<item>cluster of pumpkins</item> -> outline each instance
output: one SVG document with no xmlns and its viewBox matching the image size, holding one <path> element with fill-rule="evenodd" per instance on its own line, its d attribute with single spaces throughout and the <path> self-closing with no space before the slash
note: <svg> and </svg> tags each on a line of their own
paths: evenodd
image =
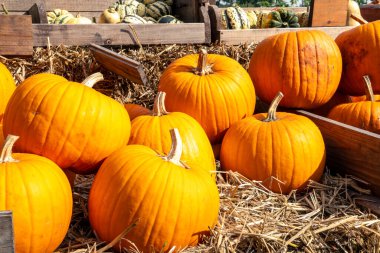
<svg viewBox="0 0 380 253">
<path fill-rule="evenodd" d="M 283 8 L 279 8 L 272 10 L 247 10 L 247 11 L 235 4 L 221 11 L 221 22 L 223 29 L 244 29 L 267 28 L 290 28 L 305 27 L 309 26 L 309 12 L 298 12 L 296 13 L 291 10 Z M 355 26 L 360 24 L 349 15 L 353 14 L 355 15 L 361 19 L 360 8 L 357 2 L 353 0 L 349 0 L 347 26 Z"/>
<path fill-rule="evenodd" d="M 338 89 L 345 96 L 363 96 L 367 87 L 373 87 L 374 92 L 380 92 L 380 77 L 377 67 L 380 63 L 380 21 L 360 26 L 339 35 L 335 41 L 322 31 L 314 30 L 289 32 L 269 37 L 258 45 L 252 56 L 248 72 L 236 61 L 226 56 L 209 54 L 205 50 L 178 59 L 171 63 L 161 76 L 153 111 L 134 104 L 123 105 L 89 87 L 103 78 L 100 74 L 92 75 L 81 83 L 71 82 L 60 76 L 46 73 L 31 76 L 16 88 L 8 70 L 0 64 L 0 109 L 5 141 L 0 159 L 0 188 L 0 210 L 12 210 L 14 215 L 16 250 L 22 252 L 52 252 L 62 240 L 70 223 L 72 200 L 70 185 L 61 169 L 83 174 L 96 173 L 89 197 L 89 217 L 92 228 L 100 239 L 109 242 L 123 234 L 123 239 L 115 248 L 136 246 L 141 251 L 178 251 L 185 247 L 196 244 L 218 222 L 219 196 L 215 180 L 215 156 L 220 157 L 221 169 L 236 171 L 253 180 L 261 181 L 269 190 L 285 193 L 305 187 L 309 180 L 319 180 L 324 170 L 326 153 L 322 136 L 317 126 L 308 118 L 288 112 L 277 112 L 277 107 L 312 109 L 319 108 L 333 100 Z M 357 102 L 338 104 L 329 111 L 337 111 L 342 121 L 379 133 L 380 102 L 357 97 Z M 256 106 L 256 95 L 260 100 L 270 105 L 267 113 L 253 114 Z M 12 149 L 19 153 L 12 154 Z"/>
<path fill-rule="evenodd" d="M 171 15 L 173 0 L 119 0 L 113 4 L 102 13 L 96 22 L 99 23 L 109 23 L 113 24 L 120 23 L 141 24 L 164 23 L 183 23 L 182 21 Z M 50 24 L 90 24 L 94 22 L 88 18 L 79 15 L 75 16 L 66 10 L 57 9 L 46 13 Z"/>
</svg>

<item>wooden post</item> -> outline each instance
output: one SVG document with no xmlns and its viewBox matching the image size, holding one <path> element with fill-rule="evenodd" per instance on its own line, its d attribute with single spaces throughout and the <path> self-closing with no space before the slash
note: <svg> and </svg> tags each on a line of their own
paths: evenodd
<svg viewBox="0 0 380 253">
<path fill-rule="evenodd" d="M 47 18 L 45 1 L 44 0 L 40 0 L 39 2 L 33 4 L 31 8 L 26 12 L 27 15 L 31 15 L 32 17 L 32 23 L 43 23 L 47 24 L 48 22 Z"/>
<path fill-rule="evenodd" d="M 0 253 L 15 253 L 14 242 L 13 220 L 13 219 L 11 211 L 0 211 Z"/>
</svg>

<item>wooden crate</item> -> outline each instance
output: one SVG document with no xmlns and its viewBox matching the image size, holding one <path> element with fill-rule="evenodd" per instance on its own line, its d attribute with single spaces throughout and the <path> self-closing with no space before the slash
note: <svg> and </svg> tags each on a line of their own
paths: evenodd
<svg viewBox="0 0 380 253">
<path fill-rule="evenodd" d="M 367 4 L 365 5 L 361 5 L 360 8 L 361 14 L 364 19 L 369 22 L 380 20 L 380 5 L 378 4 Z"/>
<path fill-rule="evenodd" d="M 47 46 L 47 37 L 49 37 L 51 45 L 57 45 L 61 44 L 70 45 L 87 45 L 93 43 L 101 45 L 121 45 L 172 44 L 211 43 L 211 28 L 207 10 L 203 5 L 203 0 L 174 0 L 173 9 L 173 14 L 177 16 L 186 23 L 180 24 L 145 24 L 141 25 L 121 24 L 102 24 L 80 25 L 64 25 L 46 24 L 47 21 L 45 12 L 56 8 L 65 9 L 89 18 L 94 17 L 98 17 L 108 6 L 117 0 L 89 0 L 77 1 L 69 0 L 65 1 L 51 0 L 38 0 L 37 5 L 35 0 L 5 0 L 4 2 L 10 12 L 16 14 L 23 14 L 30 10 L 31 6 L 37 6 L 37 8 L 33 13 L 33 38 L 34 46 Z"/>
<path fill-rule="evenodd" d="M 247 43 L 258 43 L 268 37 L 274 35 L 285 32 L 292 31 L 296 31 L 313 29 L 322 30 L 334 38 L 342 32 L 351 29 L 352 27 L 320 27 L 284 28 L 275 28 L 255 29 L 233 30 L 227 30 L 222 28 L 221 21 L 221 12 L 224 8 L 220 8 L 215 5 L 209 5 L 208 10 L 209 15 L 211 24 L 212 38 L 212 42 L 218 41 L 230 45 L 237 45 Z M 295 8 L 289 8 L 296 12 L 303 12 L 307 10 L 306 7 L 299 7 Z M 266 10 L 269 8 L 243 8 L 246 10 Z"/>
</svg>

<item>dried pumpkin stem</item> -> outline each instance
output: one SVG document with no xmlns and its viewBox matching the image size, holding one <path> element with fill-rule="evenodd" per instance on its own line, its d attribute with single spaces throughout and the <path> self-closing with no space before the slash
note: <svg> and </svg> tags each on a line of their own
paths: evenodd
<svg viewBox="0 0 380 253">
<path fill-rule="evenodd" d="M 354 14 L 350 14 L 350 17 L 362 25 L 365 24 L 369 23 L 368 22 L 362 18 L 357 16 Z"/>
<path fill-rule="evenodd" d="M 206 50 L 205 49 L 201 49 L 199 53 L 198 62 L 197 66 L 194 70 L 194 73 L 201 76 L 207 75 L 213 73 L 211 65 L 207 65 L 207 56 L 208 54 Z"/>
<path fill-rule="evenodd" d="M 16 161 L 12 156 L 12 151 L 14 144 L 17 140 L 20 137 L 13 135 L 8 135 L 3 145 L 0 158 L 0 163 L 16 162 Z"/>
<path fill-rule="evenodd" d="M 183 167 L 187 168 L 186 167 L 181 161 L 180 159 L 182 154 L 183 146 L 182 140 L 180 136 L 179 131 L 177 128 L 173 128 L 175 129 L 170 129 L 170 133 L 172 142 L 171 148 L 168 155 L 165 157 L 164 158 L 164 159 L 177 165 Z"/>
<path fill-rule="evenodd" d="M 154 116 L 158 116 L 167 115 L 168 113 L 166 110 L 165 105 L 165 101 L 166 93 L 164 92 L 158 92 L 157 96 L 156 97 L 154 102 L 153 113 Z"/>
<path fill-rule="evenodd" d="M 368 75 L 364 75 L 366 76 L 363 76 L 364 82 L 365 80 L 366 88 L 366 96 L 368 101 L 375 102 L 375 99 L 373 90 L 372 86 L 371 81 Z"/>
<path fill-rule="evenodd" d="M 99 72 L 95 73 L 89 76 L 84 80 L 82 81 L 82 85 L 83 84 L 88 87 L 92 88 L 97 82 L 102 81 L 104 80 L 104 76 Z"/>
<path fill-rule="evenodd" d="M 5 15 L 8 15 L 9 13 L 7 9 L 8 8 L 6 8 L 4 3 L 1 4 L 2 8 L 2 9 Z"/>
<path fill-rule="evenodd" d="M 272 102 L 271 102 L 266 119 L 262 120 L 265 122 L 269 122 L 276 121 L 277 119 L 276 115 L 277 109 L 281 101 L 284 96 L 282 92 L 278 92 L 278 93 Z"/>
</svg>

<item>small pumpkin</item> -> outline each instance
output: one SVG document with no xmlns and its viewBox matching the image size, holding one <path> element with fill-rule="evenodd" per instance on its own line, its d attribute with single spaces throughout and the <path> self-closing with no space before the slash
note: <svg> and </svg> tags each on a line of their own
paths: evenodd
<svg viewBox="0 0 380 253">
<path fill-rule="evenodd" d="M 74 17 L 68 19 L 64 19 L 66 20 L 61 24 L 93 24 L 92 20 L 88 18 L 80 16 L 82 15 L 79 15 L 79 14 Z"/>
<path fill-rule="evenodd" d="M 322 116 L 327 117 L 328 113 L 336 106 L 341 104 L 346 103 L 352 102 L 352 98 L 339 92 L 336 92 L 330 100 L 325 104 L 317 108 L 310 110 L 310 112 Z"/>
<path fill-rule="evenodd" d="M 222 169 L 236 171 L 252 180 L 262 181 L 264 186 L 275 192 L 285 193 L 305 187 L 309 180 L 318 181 L 322 176 L 325 165 L 325 145 L 321 134 L 317 126 L 309 119 L 303 116 L 290 113 L 280 112 L 275 111 L 283 95 L 280 92 L 273 101 L 267 113 L 257 114 L 246 118 L 231 126 L 224 138 L 222 144 L 220 157 Z"/>
<path fill-rule="evenodd" d="M 297 28 L 301 26 L 298 22 L 298 18 L 296 14 L 293 11 L 284 9 L 285 8 L 280 8 L 280 9 L 272 11 L 267 15 L 264 16 L 261 25 L 262 28 Z"/>
<path fill-rule="evenodd" d="M 336 91 L 338 87 L 342 70 L 342 58 L 338 47 L 332 38 L 322 31 L 314 30 L 287 32 L 269 37 L 258 44 L 252 55 L 248 71 L 255 86 L 256 91 L 259 98 L 266 103 L 269 104 L 278 91 L 282 91 L 285 96 L 280 105 L 289 108 L 296 108 L 311 109 L 319 107 L 329 101 Z"/>
<path fill-rule="evenodd" d="M 31 153 L 44 156 L 54 161 L 63 169 L 70 169 L 77 173 L 86 174 L 94 172 L 105 158 L 113 152 L 128 143 L 130 132 L 130 120 L 128 114 L 123 105 L 91 88 L 94 83 L 104 78 L 101 74 L 95 74 L 86 79 L 82 84 L 69 81 L 62 76 L 44 73 L 31 76 L 18 86 L 7 107 L 4 117 L 4 135 L 12 133 L 20 136 L 20 141 L 16 143 L 15 149 L 21 152 Z"/>
<path fill-rule="evenodd" d="M 361 24 L 350 16 L 352 15 L 356 15 L 355 16 L 364 20 L 364 19 L 361 15 L 361 13 L 359 5 L 355 0 L 349 0 L 348 3 L 348 8 L 347 21 L 347 25 L 350 26 L 358 26 Z"/>
<path fill-rule="evenodd" d="M 369 76 L 364 76 L 365 83 L 368 91 L 366 101 L 361 101 L 350 103 L 346 103 L 338 105 L 332 109 L 328 115 L 328 118 L 350 125 L 369 131 L 380 134 L 380 101 L 375 99 L 372 88 L 371 83 Z"/>
<path fill-rule="evenodd" d="M 47 158 L 31 154 L 18 153 L 12 154 L 12 148 L 14 143 L 18 137 L 10 135 L 7 138 L 1 152 L 0 159 L 0 201 L 0 211 L 10 210 L 13 214 L 15 245 L 16 252 L 27 252 L 31 253 L 52 252 L 58 247 L 63 240 L 68 230 L 71 218 L 73 201 L 70 185 L 65 175 L 59 167 Z"/>
<path fill-rule="evenodd" d="M 210 141 L 213 145 L 221 142 L 225 133 L 230 126 L 246 116 L 251 116 L 255 108 L 256 98 L 255 89 L 247 72 L 237 61 L 225 56 L 213 54 L 207 54 L 207 51 L 202 49 L 199 54 L 188 55 L 177 60 L 170 64 L 163 73 L 159 81 L 158 90 L 166 92 L 167 96 L 165 104 L 169 111 L 183 112 L 191 116 L 199 122 L 205 131 Z"/>
<path fill-rule="evenodd" d="M 200 161 L 202 166 L 210 173 L 216 170 L 215 165 L 215 161 L 212 148 L 206 134 L 200 124 L 190 116 L 181 112 L 167 112 L 165 106 L 165 92 L 159 92 L 156 97 L 154 105 L 153 112 L 149 115 L 143 115 L 134 119 L 131 124 L 131 135 L 129 141 L 129 145 L 134 144 L 138 144 L 147 146 L 158 152 L 167 154 L 170 150 L 171 146 L 170 134 L 169 130 L 173 128 L 177 128 L 181 135 L 183 150 L 181 160 L 186 163 L 195 163 Z M 208 170 L 212 167 L 212 171 Z"/>
<path fill-rule="evenodd" d="M 9 100 L 11 96 L 16 88 L 16 85 L 14 80 L 11 74 L 5 65 L 0 62 L 0 125 L 2 124 L 3 120 L 3 115 Z"/>
<path fill-rule="evenodd" d="M 115 24 L 120 22 L 121 20 L 119 13 L 113 8 L 109 8 L 105 10 L 104 10 L 102 14 L 100 15 L 98 23 L 108 23 Z"/>
<path fill-rule="evenodd" d="M 127 111 L 129 115 L 131 121 L 135 118 L 142 115 L 148 115 L 152 113 L 152 111 L 140 105 L 131 103 L 126 103 L 128 104 L 124 104 L 124 107 Z"/>
<path fill-rule="evenodd" d="M 55 24 L 59 23 L 59 21 L 62 17 L 71 16 L 73 17 L 73 15 L 66 10 L 60 9 L 55 9 L 52 11 L 50 11 L 46 13 L 47 15 L 48 23 L 51 24 Z"/>
<path fill-rule="evenodd" d="M 96 175 L 89 196 L 89 217 L 92 228 L 101 239 L 109 243 L 129 227 L 133 227 L 132 231 L 126 234 L 114 248 L 127 248 L 131 246 L 131 241 L 141 252 L 168 252 L 169 250 L 178 251 L 187 246 L 196 245 L 203 235 L 209 235 L 209 229 L 214 227 L 218 219 L 219 201 L 218 190 L 215 183 L 203 167 L 192 163 L 184 164 L 181 159 L 182 142 L 178 130 L 171 130 L 172 148 L 166 156 L 162 156 L 148 147 L 140 145 L 129 145 L 120 149 L 107 158 Z"/>
<path fill-rule="evenodd" d="M 380 20 L 358 26 L 352 29 L 339 34 L 335 40 L 341 51 L 343 62 L 343 69 L 341 81 L 339 85 L 339 88 L 342 93 L 352 96 L 360 96 L 366 94 L 365 88 L 362 84 L 362 77 L 365 75 L 370 75 L 373 89 L 375 93 L 380 93 L 380 74 L 378 66 L 380 66 L 380 50 L 378 50 L 380 46 Z"/>
</svg>

